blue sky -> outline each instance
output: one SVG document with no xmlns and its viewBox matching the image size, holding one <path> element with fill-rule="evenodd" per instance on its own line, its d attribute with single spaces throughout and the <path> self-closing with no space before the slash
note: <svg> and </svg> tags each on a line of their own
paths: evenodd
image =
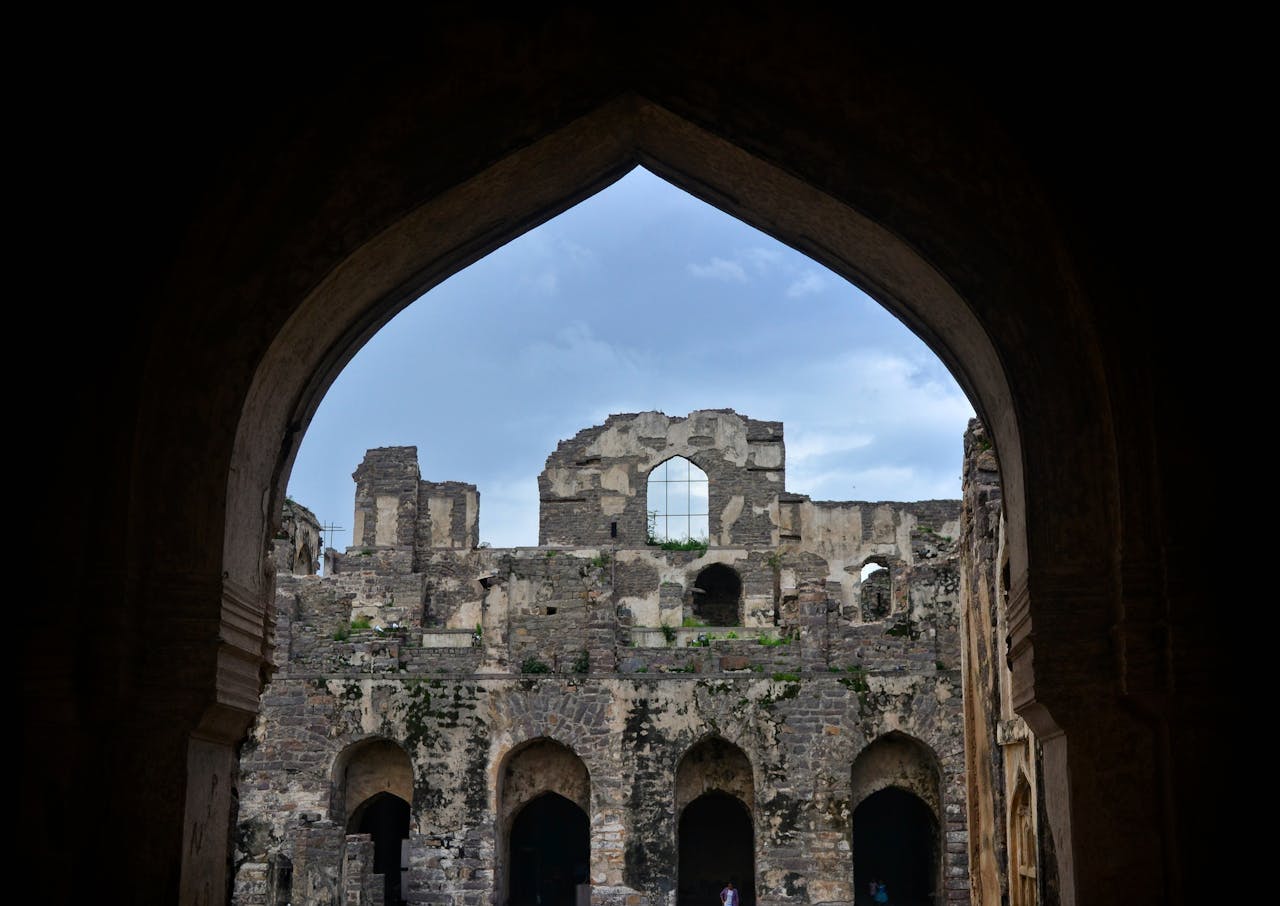
<svg viewBox="0 0 1280 906">
<path fill-rule="evenodd" d="M 480 538 L 496 547 L 537 544 L 537 476 L 557 443 L 617 412 L 656 410 L 678 416 L 700 408 L 734 408 L 744 416 L 785 421 L 788 490 L 830 500 L 910 500 L 959 497 L 962 435 L 973 408 L 938 358 L 895 318 L 850 283 L 790 248 L 638 168 L 615 184 L 445 281 L 401 312 L 358 353 L 334 383 L 307 431 L 289 482 L 289 495 L 344 529 L 324 541 L 342 550 L 350 544 L 354 485 L 350 477 L 368 447 L 416 444 L 423 478 L 477 483 L 481 495 Z"/>
</svg>

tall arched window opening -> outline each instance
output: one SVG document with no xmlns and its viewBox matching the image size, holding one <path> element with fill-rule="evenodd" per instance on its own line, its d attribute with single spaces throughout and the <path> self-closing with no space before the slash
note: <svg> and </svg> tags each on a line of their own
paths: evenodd
<svg viewBox="0 0 1280 906">
<path fill-rule="evenodd" d="M 663 462 L 649 473 L 647 494 L 648 538 L 651 543 L 676 542 L 693 540 L 706 542 L 708 538 L 708 478 L 704 471 L 687 459 L 677 456 Z"/>
</svg>

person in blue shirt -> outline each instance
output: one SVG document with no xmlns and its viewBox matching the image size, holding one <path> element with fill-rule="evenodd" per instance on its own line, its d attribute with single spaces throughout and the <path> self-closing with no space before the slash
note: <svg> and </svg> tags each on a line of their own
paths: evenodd
<svg viewBox="0 0 1280 906">
<path fill-rule="evenodd" d="M 730 879 L 720 893 L 720 899 L 722 906 L 740 906 L 739 892 L 735 887 L 734 882 Z"/>
</svg>

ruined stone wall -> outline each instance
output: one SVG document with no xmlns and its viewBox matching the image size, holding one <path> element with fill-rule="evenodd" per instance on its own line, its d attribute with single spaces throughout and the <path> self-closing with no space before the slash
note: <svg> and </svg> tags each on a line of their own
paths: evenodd
<svg viewBox="0 0 1280 906">
<path fill-rule="evenodd" d="M 675 885 L 676 765 L 692 745 L 715 734 L 740 748 L 754 767 L 757 886 L 760 902 L 851 902 L 854 882 L 850 852 L 851 770 L 859 751 L 888 731 L 907 733 L 940 755 L 942 821 L 950 832 L 955 815 L 963 828 L 963 765 L 954 711 L 959 692 L 952 676 L 873 674 L 852 681 L 843 674 L 748 674 L 736 676 L 663 674 L 640 676 L 439 677 L 410 682 L 392 677 L 291 679 L 273 684 L 271 701 L 242 767 L 242 839 L 286 851 L 299 842 L 298 832 L 308 826 L 340 828 L 342 817 L 330 814 L 331 767 L 345 747 L 372 734 L 396 741 L 409 752 L 415 769 L 410 849 L 423 868 L 410 871 L 410 902 L 490 903 L 491 885 L 465 889 L 465 882 L 493 877 L 497 852 L 494 830 L 504 806 L 498 801 L 497 766 L 514 746 L 545 737 L 567 745 L 587 766 L 591 787 L 592 882 L 599 887 L 627 887 L 662 904 Z M 323 888 L 330 864 L 311 857 L 312 870 L 295 858 L 295 889 Z"/>
<path fill-rule="evenodd" d="M 347 833 L 347 789 L 386 789 L 411 800 L 405 896 L 412 904 L 502 904 L 507 882 L 506 833 L 518 805 L 510 797 L 552 788 L 588 806 L 592 903 L 672 905 L 675 896 L 679 810 L 698 791 L 721 789 L 748 805 L 754 829 L 757 903 L 853 903 L 852 813 L 864 796 L 888 784 L 916 793 L 938 820 L 936 903 L 968 903 L 968 843 L 961 707 L 959 501 L 819 503 L 783 490 L 782 426 L 715 409 L 675 419 L 655 413 L 616 417 L 561 444 L 541 476 L 543 546 L 503 550 L 476 547 L 479 496 L 471 484 L 421 481 L 413 447 L 371 449 L 355 475 L 358 540 L 323 577 L 285 575 L 278 583 L 277 674 L 264 692 L 261 715 L 242 756 L 235 903 L 353 902 L 377 896 L 365 840 Z M 712 546 L 704 550 L 669 550 L 645 544 L 645 474 L 671 455 L 686 455 L 710 476 Z M 731 571 L 739 601 L 714 611 L 725 625 L 707 625 L 698 604 L 707 570 Z M 381 768 L 399 756 L 354 764 L 368 739 L 396 749 L 411 767 L 411 791 Z M 933 785 L 884 755 L 885 740 L 907 740 L 927 755 Z M 869 561 L 887 568 L 864 588 L 860 570 Z"/>
<path fill-rule="evenodd" d="M 826 592 L 823 567 L 804 554 L 760 559 L 760 587 L 773 587 L 775 573 L 797 576 L 780 603 L 790 622 L 773 626 L 705 627 L 638 623 L 613 580 L 622 576 L 634 600 L 691 582 L 701 567 L 698 553 L 647 550 L 624 570 L 609 551 L 526 550 L 441 553 L 439 561 L 466 557 L 480 572 L 481 631 L 350 629 L 357 605 L 348 576 L 297 579 L 291 588 L 288 662 L 266 690 L 261 718 L 241 761 L 242 889 L 236 902 L 253 903 L 270 859 L 291 859 L 293 890 L 321 900 L 351 886 L 343 823 L 346 807 L 335 808 L 334 766 L 348 746 L 373 737 L 391 740 L 408 752 L 414 776 L 408 880 L 410 903 L 488 903 L 502 877 L 497 770 L 508 750 L 543 736 L 561 742 L 585 762 L 591 778 L 592 875 L 598 903 L 635 894 L 643 902 L 666 903 L 675 886 L 676 765 L 692 745 L 713 735 L 741 748 L 752 765 L 758 896 L 761 903 L 852 902 L 851 766 L 868 743 L 890 732 L 908 733 L 936 754 L 943 773 L 935 806 L 946 838 L 963 840 L 964 797 L 959 674 L 937 657 L 954 617 L 954 592 L 938 586 L 936 562 L 903 573 L 908 608 L 897 615 L 916 631 L 895 632 L 896 622 L 849 622 Z M 939 874 L 963 868 L 964 853 L 946 852 Z M 521 673 L 534 659 L 551 673 Z"/>
<path fill-rule="evenodd" d="M 707 474 L 709 485 L 709 537 L 712 545 L 776 544 L 778 540 L 775 524 L 778 495 L 785 487 L 785 461 L 782 423 L 743 418 L 732 410 L 700 410 L 682 419 L 654 412 L 610 416 L 604 425 L 590 428 L 559 444 L 538 480 L 541 506 L 538 544 L 643 545 L 647 528 L 647 479 L 652 469 L 676 455 L 690 460 Z M 617 536 L 610 529 L 616 522 Z"/>
<path fill-rule="evenodd" d="M 961 646 L 965 708 L 965 744 L 969 768 L 968 779 L 970 884 L 974 903 L 1022 906 L 1057 903 L 1057 879 L 1045 874 L 1043 867 L 1055 864 L 1042 850 L 1052 840 L 1040 824 L 1040 749 L 1024 720 L 1014 712 L 1007 655 L 1008 624 L 1002 500 L 998 463 L 983 424 L 974 419 L 965 434 L 963 518 L 960 543 L 961 625 Z M 1030 853 L 1018 838 L 1029 826 L 1034 843 Z M 1021 786 L 1026 796 L 1015 795 Z"/>
<path fill-rule="evenodd" d="M 412 571 L 414 550 L 418 527 L 420 481 L 416 446 L 371 448 L 353 474 L 356 485 L 352 545 L 350 551 L 367 555 L 377 550 L 394 572 L 408 573 Z"/>
<path fill-rule="evenodd" d="M 433 549 L 447 549 L 470 550 L 478 545 L 479 493 L 475 485 L 453 481 L 442 482 L 420 481 L 418 488 L 418 524 L 415 538 L 416 564 Z"/>
<path fill-rule="evenodd" d="M 294 575 L 314 575 L 317 571 L 322 541 L 319 521 L 311 510 L 287 497 L 284 505 L 280 530 L 275 537 L 273 551 L 277 574 Z"/>
</svg>

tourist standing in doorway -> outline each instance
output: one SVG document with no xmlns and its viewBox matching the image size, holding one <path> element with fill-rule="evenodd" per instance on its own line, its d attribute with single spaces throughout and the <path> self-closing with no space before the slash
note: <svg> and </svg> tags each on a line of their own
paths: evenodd
<svg viewBox="0 0 1280 906">
<path fill-rule="evenodd" d="M 732 880 L 730 880 L 720 893 L 720 899 L 722 906 L 740 906 L 739 895 Z"/>
</svg>

